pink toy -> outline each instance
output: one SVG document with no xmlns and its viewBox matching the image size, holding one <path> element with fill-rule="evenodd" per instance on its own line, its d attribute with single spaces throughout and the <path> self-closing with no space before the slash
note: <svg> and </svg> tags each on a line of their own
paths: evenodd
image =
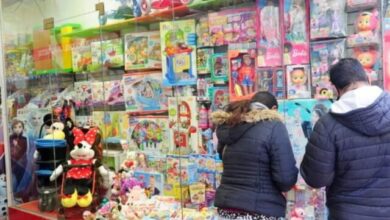
<svg viewBox="0 0 390 220">
<path fill-rule="evenodd" d="M 304 220 L 304 218 L 305 212 L 303 208 L 301 208 L 297 207 L 299 208 L 294 208 L 294 209 L 291 214 L 291 219 L 289 220 Z"/>
<path fill-rule="evenodd" d="M 362 65 L 366 71 L 366 72 L 368 75 L 371 82 L 372 83 L 376 82 L 378 80 L 378 76 L 376 70 L 375 72 L 374 67 L 377 62 L 378 55 L 378 51 L 374 48 L 368 48 L 362 49 L 356 48 L 354 51 L 355 56 L 359 61 Z"/>
<path fill-rule="evenodd" d="M 351 47 L 364 46 L 371 45 L 375 45 L 379 43 L 379 30 L 380 26 L 379 13 L 376 9 L 371 12 L 367 11 L 361 12 L 358 17 L 355 24 L 357 33 L 348 37 L 348 45 Z"/>
</svg>

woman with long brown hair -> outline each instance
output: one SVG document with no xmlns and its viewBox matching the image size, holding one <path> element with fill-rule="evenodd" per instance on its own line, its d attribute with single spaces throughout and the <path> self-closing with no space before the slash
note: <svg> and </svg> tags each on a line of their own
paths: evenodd
<svg viewBox="0 0 390 220">
<path fill-rule="evenodd" d="M 217 135 L 219 144 L 218 151 L 223 161 L 224 169 L 222 176 L 221 184 L 217 190 L 215 204 L 218 209 L 219 216 L 223 219 L 277 219 L 285 217 L 286 205 L 286 200 L 282 193 L 291 189 L 297 180 L 298 170 L 295 165 L 296 162 L 294 158 L 286 127 L 277 111 L 278 105 L 277 101 L 273 95 L 267 92 L 259 92 L 254 95 L 252 99 L 247 101 L 241 101 L 232 103 L 226 107 L 225 111 L 218 111 L 212 114 L 213 121 L 217 126 Z"/>
</svg>

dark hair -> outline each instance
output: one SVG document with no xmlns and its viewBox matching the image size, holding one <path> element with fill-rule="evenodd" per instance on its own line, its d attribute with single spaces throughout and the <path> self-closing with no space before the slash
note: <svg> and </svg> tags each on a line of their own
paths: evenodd
<svg viewBox="0 0 390 220">
<path fill-rule="evenodd" d="M 226 106 L 225 111 L 232 114 L 232 116 L 225 123 L 231 126 L 234 126 L 242 122 L 242 114 L 244 114 L 250 111 L 251 109 L 251 103 L 258 102 L 263 104 L 269 108 L 270 109 L 274 107 L 274 106 L 278 107 L 278 104 L 276 99 L 275 96 L 270 93 L 266 91 L 260 91 L 253 95 L 253 97 L 249 100 L 245 100 L 233 102 L 231 103 Z"/>
<path fill-rule="evenodd" d="M 363 67 L 360 62 L 356 59 L 352 58 L 345 58 L 341 59 L 329 69 L 330 80 L 331 82 L 337 89 L 342 89 L 346 87 L 355 82 L 369 82 L 368 79 L 367 75 Z"/>
<path fill-rule="evenodd" d="M 289 53 L 290 52 L 292 48 L 292 44 L 288 42 L 284 44 L 284 49 L 288 49 Z"/>
<path fill-rule="evenodd" d="M 17 126 L 15 125 L 21 124 L 23 131 L 25 127 L 24 126 L 24 125 L 23 121 L 16 119 L 15 118 L 12 122 L 11 128 L 13 129 Z"/>
</svg>

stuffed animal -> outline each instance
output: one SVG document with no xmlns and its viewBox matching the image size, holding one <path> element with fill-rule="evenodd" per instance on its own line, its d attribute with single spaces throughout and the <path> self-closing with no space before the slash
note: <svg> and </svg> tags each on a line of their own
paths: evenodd
<svg viewBox="0 0 390 220">
<path fill-rule="evenodd" d="M 69 208 L 74 207 L 76 204 L 80 207 L 87 207 L 93 202 L 92 193 L 90 187 L 93 176 L 93 170 L 96 166 L 102 176 L 108 175 L 108 171 L 95 159 L 95 152 L 91 147 L 96 144 L 96 137 L 99 132 L 98 128 L 90 128 L 85 134 L 81 128 L 74 128 L 73 133 L 75 137 L 74 142 L 74 146 L 70 153 L 71 159 L 67 162 L 70 168 L 66 173 L 64 188 L 64 195 L 61 200 L 62 207 Z M 53 181 L 62 173 L 64 168 L 63 168 L 62 164 L 55 169 L 49 179 Z"/>
<path fill-rule="evenodd" d="M 64 125 L 62 122 L 54 122 L 47 131 L 49 133 L 42 138 L 45 139 L 51 139 L 60 140 L 65 139 L 65 135 L 64 130 L 65 126 Z"/>
</svg>

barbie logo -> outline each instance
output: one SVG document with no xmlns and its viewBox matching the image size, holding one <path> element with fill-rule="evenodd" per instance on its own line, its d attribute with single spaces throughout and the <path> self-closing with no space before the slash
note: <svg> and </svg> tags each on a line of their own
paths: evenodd
<svg viewBox="0 0 390 220">
<path fill-rule="evenodd" d="M 293 57 L 306 57 L 308 54 L 306 50 L 302 49 L 293 49 L 292 54 Z"/>
</svg>

